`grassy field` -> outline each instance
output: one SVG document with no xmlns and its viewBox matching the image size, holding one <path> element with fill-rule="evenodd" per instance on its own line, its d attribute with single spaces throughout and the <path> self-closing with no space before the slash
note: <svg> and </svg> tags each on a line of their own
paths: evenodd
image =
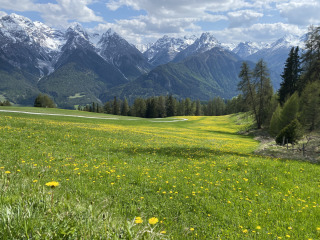
<svg viewBox="0 0 320 240">
<path fill-rule="evenodd" d="M 0 112 L 0 239 L 300 239 L 320 239 L 320 166 L 309 163 L 257 156 L 252 153 L 260 144 L 250 137 L 237 134 L 245 125 L 235 125 L 236 116 L 208 117 L 188 117 L 188 121 L 160 120 L 144 119 L 53 109 L 47 109 L 0 107 L 0 110 L 35 111 L 58 114 L 90 116 L 106 119 L 32 115 Z M 59 182 L 57 187 L 46 186 L 46 182 Z"/>
</svg>

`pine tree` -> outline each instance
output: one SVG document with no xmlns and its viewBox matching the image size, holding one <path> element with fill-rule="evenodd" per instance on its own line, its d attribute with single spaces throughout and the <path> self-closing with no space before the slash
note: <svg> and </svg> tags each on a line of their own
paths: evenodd
<svg viewBox="0 0 320 240">
<path fill-rule="evenodd" d="M 289 124 L 295 119 L 297 118 L 299 109 L 299 98 L 298 93 L 294 93 L 285 103 L 282 110 L 281 114 L 280 127 L 281 129 L 285 127 Z"/>
<path fill-rule="evenodd" d="M 197 116 L 201 116 L 202 114 L 202 112 L 200 100 L 197 100 L 196 102 L 196 106 L 195 115 Z"/>
<path fill-rule="evenodd" d="M 258 113 L 258 103 L 255 85 L 252 80 L 252 73 L 247 63 L 243 61 L 241 68 L 241 72 L 240 70 L 239 76 L 241 80 L 238 85 L 238 90 L 242 91 L 245 101 L 249 109 L 252 110 L 255 118 L 255 120 L 259 129 L 261 126 L 260 119 Z"/>
<path fill-rule="evenodd" d="M 167 97 L 166 106 L 167 112 L 167 116 L 169 117 L 176 116 L 177 110 L 177 108 L 176 99 L 171 95 Z"/>
<path fill-rule="evenodd" d="M 272 116 L 269 127 L 269 132 L 272 137 L 276 137 L 278 135 L 282 128 L 281 125 L 281 117 L 282 109 L 280 104 L 278 104 L 278 105 Z"/>
<path fill-rule="evenodd" d="M 256 117 L 257 123 L 257 128 L 260 129 L 265 122 L 266 118 L 267 119 L 271 101 L 273 94 L 273 90 L 269 76 L 268 70 L 265 62 L 261 59 L 257 63 L 253 72 L 253 76 L 255 80 L 256 91 L 257 95 L 257 119 Z"/>
<path fill-rule="evenodd" d="M 118 102 L 116 97 L 115 96 L 113 101 L 112 108 L 112 114 L 115 115 L 120 115 L 120 109 L 119 102 Z"/>
<path fill-rule="evenodd" d="M 298 90 L 298 83 L 301 70 L 300 66 L 299 47 L 294 48 L 293 46 L 290 51 L 289 56 L 286 61 L 284 71 L 281 76 L 282 80 L 279 91 L 279 101 L 281 105 L 284 103 L 287 98 L 291 96 L 294 92 Z"/>
<path fill-rule="evenodd" d="M 298 87 L 299 93 L 302 93 L 305 87 L 309 82 L 320 81 L 320 26 L 318 27 L 311 26 L 309 29 L 308 38 L 305 44 L 305 52 L 302 56 L 302 60 L 303 64 L 304 72 L 300 79 Z"/>
<path fill-rule="evenodd" d="M 127 99 L 125 98 L 122 104 L 121 111 L 121 115 L 124 116 L 128 116 L 129 110 L 130 109 L 129 106 Z"/>
<path fill-rule="evenodd" d="M 159 98 L 158 96 L 158 102 L 157 109 L 159 117 L 164 118 L 167 116 L 166 113 L 166 100 L 164 96 L 160 96 Z"/>
<path fill-rule="evenodd" d="M 307 85 L 302 93 L 301 98 L 301 117 L 303 125 L 309 130 L 311 131 L 320 128 L 320 81 L 310 83 Z"/>
</svg>

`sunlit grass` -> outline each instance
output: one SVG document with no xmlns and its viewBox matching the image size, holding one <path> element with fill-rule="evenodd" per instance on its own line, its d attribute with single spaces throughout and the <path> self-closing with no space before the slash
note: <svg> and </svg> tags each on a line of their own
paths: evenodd
<svg viewBox="0 0 320 240">
<path fill-rule="evenodd" d="M 319 207 L 320 191 L 319 165 L 256 156 L 252 153 L 259 144 L 250 137 L 236 134 L 245 126 L 235 124 L 231 116 L 213 117 L 187 117 L 189 121 L 168 123 L 162 122 L 156 123 L 146 119 L 128 120 L 124 117 L 118 120 L 89 119 L 55 116 L 41 116 L 0 112 L 0 239 L 58 239 L 124 239 L 162 238 L 184 239 L 320 239 L 320 211 Z M 70 111 L 41 109 L 40 111 L 58 113 L 70 113 Z M 57 186 L 45 185 L 50 182 L 59 183 Z M 80 114 L 76 110 L 70 114 Z M 11 108 L 19 111 L 24 108 Z M 108 114 L 101 117 L 113 117 Z"/>
</svg>

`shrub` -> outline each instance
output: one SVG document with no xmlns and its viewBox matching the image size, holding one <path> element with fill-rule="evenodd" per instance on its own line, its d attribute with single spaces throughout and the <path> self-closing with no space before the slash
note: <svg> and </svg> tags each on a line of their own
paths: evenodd
<svg viewBox="0 0 320 240">
<path fill-rule="evenodd" d="M 291 123 L 282 129 L 276 138 L 276 143 L 280 145 L 284 144 L 283 143 L 283 139 L 285 139 L 285 143 L 287 143 L 287 142 L 292 144 L 296 143 L 299 139 L 301 139 L 303 134 L 302 127 L 302 126 L 297 119 L 294 119 Z"/>
</svg>

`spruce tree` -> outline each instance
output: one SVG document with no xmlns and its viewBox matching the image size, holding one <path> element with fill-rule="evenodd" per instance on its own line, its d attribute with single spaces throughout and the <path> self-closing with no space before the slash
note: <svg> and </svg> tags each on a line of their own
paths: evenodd
<svg viewBox="0 0 320 240">
<path fill-rule="evenodd" d="M 129 106 L 127 99 L 125 98 L 122 104 L 121 109 L 121 115 L 124 116 L 128 116 L 129 110 L 130 109 Z"/>
<path fill-rule="evenodd" d="M 279 91 L 279 101 L 281 105 L 285 102 L 285 100 L 291 96 L 298 88 L 298 83 L 301 70 L 300 66 L 299 47 L 293 48 L 295 47 L 292 47 L 289 54 L 288 58 L 287 58 L 284 70 L 281 76 L 282 80 Z"/>
</svg>

